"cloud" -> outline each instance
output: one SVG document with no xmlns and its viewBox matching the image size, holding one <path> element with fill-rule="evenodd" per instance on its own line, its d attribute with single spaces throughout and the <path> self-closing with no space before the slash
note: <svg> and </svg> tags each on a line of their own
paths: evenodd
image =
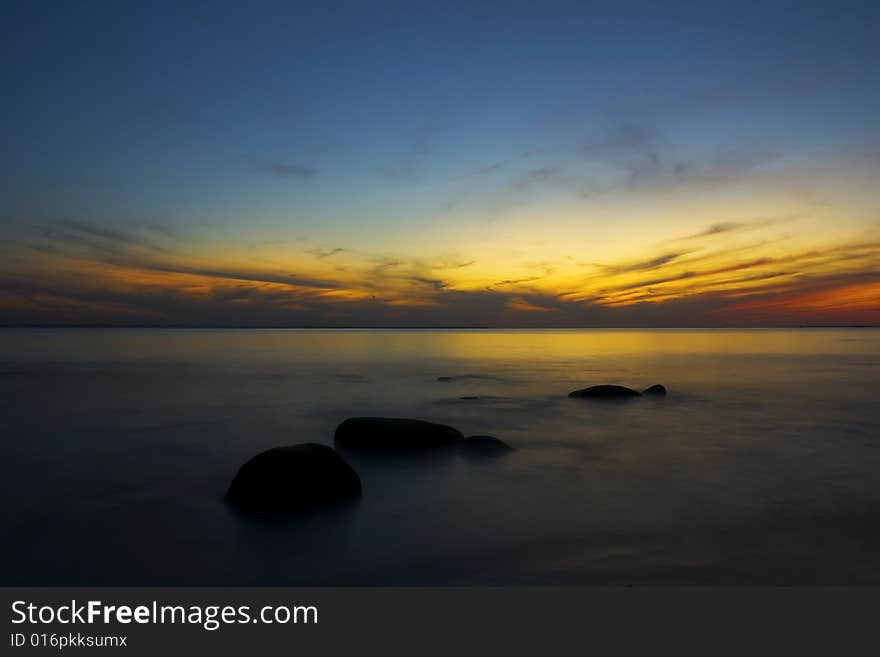
<svg viewBox="0 0 880 657">
<path fill-rule="evenodd" d="M 468 260 L 470 261 L 458 262 L 443 262 L 437 265 L 437 269 L 450 269 L 450 270 L 466 268 L 476 264 L 476 260 Z"/>
<path fill-rule="evenodd" d="M 134 230 L 124 230 L 75 219 L 59 219 L 42 228 L 42 237 L 52 243 L 85 247 L 90 250 L 108 256 L 112 256 L 135 251 L 147 251 L 155 253 L 168 253 L 168 249 L 160 244 L 154 239 Z M 155 229 L 149 228 L 155 234 Z"/>
<path fill-rule="evenodd" d="M 444 280 L 422 276 L 412 276 L 405 279 L 414 284 L 426 286 L 435 290 L 441 290 L 447 287 L 447 284 Z"/>
<path fill-rule="evenodd" d="M 837 322 L 862 323 L 877 317 L 877 275 L 872 288 L 869 276 L 815 280 L 805 287 L 789 282 L 752 297 L 766 301 L 747 304 L 735 297 L 705 293 L 653 303 L 644 302 L 621 306 L 609 306 L 561 300 L 557 296 L 539 293 L 507 295 L 485 290 L 463 291 L 443 288 L 433 289 L 430 297 L 336 297 L 275 285 L 261 285 L 253 281 L 218 280 L 208 294 L 192 293 L 181 287 L 143 287 L 125 291 L 79 286 L 72 282 L 54 282 L 48 289 L 45 281 L 0 283 L 0 323 L 173 324 L 200 326 L 510 326 L 514 327 L 715 326 Z M 801 304 L 810 303 L 809 313 Z"/>
<path fill-rule="evenodd" d="M 690 252 L 675 252 L 665 254 L 648 259 L 634 262 L 616 265 L 601 265 L 603 271 L 609 274 L 618 274 L 630 272 L 647 271 L 659 268 L 688 254 Z"/>
<path fill-rule="evenodd" d="M 543 184 L 553 181 L 558 181 L 563 171 L 559 166 L 548 166 L 532 169 L 522 176 L 514 180 L 510 185 L 515 189 L 521 191 L 526 190 L 536 185 Z"/>
<path fill-rule="evenodd" d="M 516 279 L 507 279 L 499 281 L 493 283 L 488 287 L 495 287 L 515 285 L 539 280 L 544 277 L 538 276 L 529 277 Z"/>
<path fill-rule="evenodd" d="M 702 237 L 726 233 L 743 229 L 749 225 L 741 222 L 722 222 L 713 224 L 702 231 L 679 239 L 697 239 Z"/>
<path fill-rule="evenodd" d="M 368 273 L 373 277 L 382 277 L 387 276 L 389 271 L 407 264 L 404 261 L 396 258 L 381 256 L 372 259 L 373 266 Z"/>
<path fill-rule="evenodd" d="M 308 179 L 316 177 L 319 172 L 316 168 L 299 163 L 295 163 L 266 159 L 258 159 L 254 161 L 254 168 L 259 172 L 281 177 L 304 179 Z"/>
<path fill-rule="evenodd" d="M 771 293 L 756 294 L 743 301 L 729 306 L 719 311 L 724 314 L 757 317 L 790 317 L 801 318 L 819 314 L 835 317 L 847 315 L 851 321 L 857 320 L 873 323 L 880 322 L 880 274 L 859 274 L 828 278 L 800 288 L 787 290 L 781 295 L 777 289 Z"/>
<path fill-rule="evenodd" d="M 267 240 L 255 241 L 248 244 L 246 248 L 253 250 L 262 249 L 272 247 L 281 246 L 289 243 L 289 241 L 284 239 L 275 239 L 271 240 Z"/>
<path fill-rule="evenodd" d="M 140 268 L 152 271 L 176 274 L 184 274 L 211 278 L 243 281 L 253 283 L 275 283 L 288 286 L 323 289 L 338 289 L 342 287 L 339 282 L 299 276 L 295 274 L 276 274 L 261 272 L 253 272 L 231 269 L 221 269 L 205 267 L 151 263 L 137 263 Z"/>
<path fill-rule="evenodd" d="M 605 134 L 593 139 L 581 141 L 576 150 L 580 158 L 593 165 L 604 167 L 607 172 L 604 176 L 587 176 L 575 190 L 581 198 L 589 198 L 618 192 L 640 189 L 660 189 L 685 185 L 715 185 L 737 181 L 752 173 L 755 169 L 776 159 L 780 154 L 761 148 L 749 148 L 738 145 L 718 148 L 713 152 L 690 159 L 683 158 L 657 128 L 649 124 L 622 123 L 609 128 Z"/>
<path fill-rule="evenodd" d="M 520 312 L 528 312 L 532 313 L 537 312 L 553 312 L 558 309 L 539 305 L 530 302 L 520 297 L 514 297 L 507 300 L 506 305 L 507 308 Z"/>
<path fill-rule="evenodd" d="M 838 244 L 821 249 L 808 250 L 775 257 L 763 256 L 747 261 L 713 265 L 703 257 L 694 260 L 704 263 L 702 268 L 696 268 L 686 261 L 677 269 L 673 268 L 667 274 L 662 270 L 651 277 L 626 280 L 616 284 L 606 284 L 600 279 L 585 283 L 585 289 L 597 291 L 591 294 L 574 291 L 561 294 L 562 298 L 606 305 L 626 305 L 648 300 L 654 301 L 674 299 L 703 294 L 716 294 L 720 298 L 733 298 L 741 294 L 756 293 L 769 289 L 765 282 L 772 279 L 787 279 L 786 283 L 773 283 L 776 290 L 802 289 L 818 280 L 825 280 L 844 274 L 848 275 L 874 271 L 880 266 L 880 242 Z M 749 283 L 761 282 L 756 286 Z"/>
<path fill-rule="evenodd" d="M 510 272 L 527 274 L 494 280 L 477 271 L 457 271 L 474 264 L 455 253 L 423 258 L 355 253 L 345 259 L 345 269 L 328 276 L 316 273 L 328 268 L 301 254 L 299 263 L 261 268 L 205 262 L 182 253 L 146 248 L 153 235 L 86 222 L 55 222 L 46 229 L 56 233 L 45 249 L 35 251 L 20 243 L 21 257 L 6 258 L 0 268 L 0 323 L 56 323 L 135 322 L 197 325 L 378 326 L 639 326 L 734 325 L 738 323 L 785 322 L 787 317 L 806 323 L 851 318 L 854 323 L 867 322 L 874 288 L 865 288 L 880 269 L 880 244 L 876 237 L 785 252 L 772 251 L 743 256 L 744 245 L 732 249 L 670 248 L 633 260 L 595 264 L 589 271 L 563 261 L 517 262 Z M 709 226 L 698 233 L 717 235 L 781 218 Z M 330 257 L 337 249 L 316 249 L 312 255 L 319 261 Z M 767 302 L 744 305 L 751 299 Z"/>
<path fill-rule="evenodd" d="M 456 179 L 461 180 L 465 180 L 471 178 L 489 176 L 506 169 L 519 162 L 549 153 L 545 150 L 528 150 L 479 168 L 463 175 Z"/>
<path fill-rule="evenodd" d="M 581 201 L 601 200 L 608 196 L 625 193 L 662 191 L 683 186 L 696 187 L 714 187 L 738 182 L 754 174 L 757 169 L 776 160 L 781 155 L 759 145 L 751 146 L 719 144 L 714 150 L 686 156 L 670 142 L 658 127 L 649 123 L 619 122 L 606 126 L 588 137 L 571 130 L 553 145 L 541 145 L 471 171 L 457 179 L 469 183 L 446 203 L 453 208 L 465 201 L 490 195 L 492 205 L 505 208 L 522 203 L 524 197 L 545 187 L 562 191 Z M 490 178 L 500 179 L 504 183 L 485 190 Z"/>
<path fill-rule="evenodd" d="M 319 248 L 316 248 L 305 251 L 305 253 L 312 255 L 319 260 L 328 258 L 345 251 L 345 249 L 337 247 L 332 249 L 327 250 L 323 250 Z"/>
<path fill-rule="evenodd" d="M 449 268 L 443 266 L 442 261 L 438 266 L 420 259 L 405 260 L 386 257 L 372 258 L 373 265 L 368 270 L 363 272 L 360 278 L 360 285 L 365 288 L 381 292 L 401 293 L 410 288 L 424 288 L 435 291 L 443 290 L 448 286 L 448 282 L 434 275 L 435 270 Z"/>
<path fill-rule="evenodd" d="M 765 218 L 748 221 L 731 221 L 715 223 L 708 226 L 699 232 L 668 240 L 668 242 L 691 240 L 734 232 L 742 232 L 793 221 L 803 217 L 805 215 L 800 214 L 777 217 Z"/>
</svg>

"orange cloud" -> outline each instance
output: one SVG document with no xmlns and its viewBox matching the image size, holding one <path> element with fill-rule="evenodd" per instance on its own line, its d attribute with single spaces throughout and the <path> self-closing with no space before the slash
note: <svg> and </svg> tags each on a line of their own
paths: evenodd
<svg viewBox="0 0 880 657">
<path fill-rule="evenodd" d="M 849 323 L 880 323 L 880 281 L 871 281 L 834 287 L 784 296 L 755 299 L 736 304 L 725 309 L 725 313 L 738 314 L 755 317 L 770 317 L 774 316 L 798 318 L 824 319 Z"/>
<path fill-rule="evenodd" d="M 508 308 L 520 312 L 537 312 L 541 313 L 548 312 L 553 312 L 557 310 L 556 308 L 549 308 L 531 303 L 519 297 L 515 297 L 508 300 L 505 305 Z"/>
<path fill-rule="evenodd" d="M 52 249 L 18 249 L 0 274 L 0 322 L 56 316 L 62 321 L 110 321 L 115 317 L 174 323 L 195 317 L 199 322 L 256 322 L 267 316 L 274 322 L 320 324 L 326 319 L 341 318 L 355 324 L 367 317 L 376 325 L 402 317 L 441 322 L 492 324 L 590 325 L 620 317 L 623 324 L 656 321 L 677 321 L 680 309 L 687 309 L 685 323 L 716 322 L 747 324 L 795 322 L 879 323 L 877 273 L 880 269 L 880 243 L 874 233 L 863 233 L 862 239 L 821 244 L 809 239 L 791 243 L 781 239 L 730 243 L 730 236 L 741 224 L 717 224 L 699 233 L 701 244 L 671 251 L 662 241 L 631 248 L 626 254 L 581 260 L 560 253 L 524 251 L 506 258 L 488 250 L 469 259 L 454 254 L 441 257 L 378 256 L 337 247 L 331 257 L 304 257 L 301 252 L 291 254 L 289 261 L 257 264 L 233 252 L 208 256 L 129 246 L 130 240 L 117 239 L 114 250 L 83 249 L 80 241 L 51 243 Z M 115 232 L 90 230 L 104 241 Z M 747 225 L 750 231 L 780 221 Z"/>
</svg>

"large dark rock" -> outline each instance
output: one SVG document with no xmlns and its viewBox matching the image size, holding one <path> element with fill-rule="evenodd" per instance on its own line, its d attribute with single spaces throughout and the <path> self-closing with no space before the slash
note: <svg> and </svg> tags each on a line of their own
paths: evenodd
<svg viewBox="0 0 880 657">
<path fill-rule="evenodd" d="M 655 384 L 645 389 L 642 394 L 646 395 L 665 396 L 667 394 L 667 390 L 664 385 L 659 384 Z"/>
<path fill-rule="evenodd" d="M 628 398 L 640 396 L 641 393 L 633 389 L 617 385 L 596 385 L 569 393 L 569 397 L 578 398 L 595 398 L 599 399 L 622 398 Z"/>
<path fill-rule="evenodd" d="M 241 466 L 226 492 L 226 500 L 237 507 L 257 513 L 275 513 L 303 510 L 357 496 L 361 490 L 360 478 L 348 463 L 331 447 L 312 443 L 273 448 L 258 454 Z"/>
<path fill-rule="evenodd" d="M 463 433 L 449 426 L 413 419 L 369 417 L 348 418 L 337 427 L 335 434 L 335 442 L 339 445 L 350 448 L 415 449 L 448 446 L 463 440 Z"/>
<path fill-rule="evenodd" d="M 492 458 L 504 455 L 514 450 L 514 448 L 497 438 L 491 436 L 479 435 L 466 438 L 459 444 L 463 454 L 470 457 L 477 458 Z"/>
</svg>

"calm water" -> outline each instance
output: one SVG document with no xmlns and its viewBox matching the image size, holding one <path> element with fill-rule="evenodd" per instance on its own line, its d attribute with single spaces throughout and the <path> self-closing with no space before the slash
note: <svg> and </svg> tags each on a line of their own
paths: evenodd
<svg viewBox="0 0 880 657">
<path fill-rule="evenodd" d="M 880 330 L 712 331 L 535 331 L 67 330 L 0 330 L 0 408 L 3 430 L 2 584 L 253 584 L 880 583 Z M 349 459 L 362 476 L 365 494 L 352 506 L 280 522 L 254 522 L 231 511 L 220 499 L 240 463 L 271 446 L 309 441 L 331 444 L 334 426 L 352 414 L 416 417 L 452 424 L 467 434 L 494 434 L 518 449 L 501 460 L 473 462 L 451 454 L 434 458 Z M 571 389 L 607 382 L 641 387 L 663 382 L 670 396 L 612 404 L 566 398 Z"/>
</svg>

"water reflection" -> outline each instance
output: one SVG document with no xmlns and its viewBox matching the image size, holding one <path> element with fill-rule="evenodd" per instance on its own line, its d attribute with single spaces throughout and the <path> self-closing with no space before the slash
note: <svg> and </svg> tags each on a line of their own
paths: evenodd
<svg viewBox="0 0 880 657">
<path fill-rule="evenodd" d="M 434 331 L 7 331 L 0 344 L 0 395 L 6 441 L 0 475 L 16 495 L 5 503 L 0 520 L 13 538 L 2 546 L 3 580 L 8 583 L 203 584 L 425 584 L 623 582 L 877 583 L 880 555 L 875 518 L 880 507 L 880 412 L 874 393 L 880 365 L 880 331 L 854 329 L 797 331 Z M 350 416 L 416 417 L 452 425 L 467 435 L 492 434 L 518 450 L 488 463 L 441 452 L 422 458 L 345 454 L 361 475 L 365 492 L 356 506 L 284 524 L 255 523 L 239 517 L 219 501 L 240 463 L 266 448 L 302 442 L 332 444 L 334 427 Z M 602 382 L 641 388 L 659 382 L 670 388 L 668 397 L 611 405 L 567 398 L 569 391 Z"/>
</svg>

